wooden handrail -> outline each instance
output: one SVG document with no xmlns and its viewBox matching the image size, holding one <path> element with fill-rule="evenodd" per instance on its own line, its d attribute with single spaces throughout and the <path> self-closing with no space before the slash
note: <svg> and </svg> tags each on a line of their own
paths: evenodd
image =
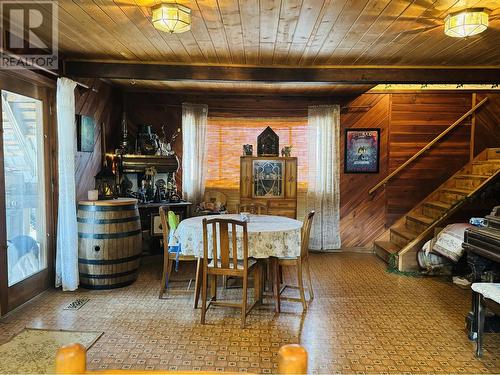
<svg viewBox="0 0 500 375">
<path fill-rule="evenodd" d="M 485 103 L 489 99 L 486 97 L 480 102 L 475 105 L 468 111 L 463 115 L 456 121 L 441 133 L 413 156 L 400 166 L 369 190 L 369 194 L 371 194 L 384 185 L 393 177 L 406 167 L 406 166 L 412 162 L 431 147 L 453 129 Z"/>
</svg>

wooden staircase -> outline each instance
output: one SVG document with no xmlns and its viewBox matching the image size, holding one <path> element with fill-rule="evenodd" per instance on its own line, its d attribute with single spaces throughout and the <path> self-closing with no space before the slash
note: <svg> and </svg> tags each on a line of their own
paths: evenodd
<svg viewBox="0 0 500 375">
<path fill-rule="evenodd" d="M 417 253 L 424 243 L 433 236 L 435 227 L 442 223 L 453 213 L 465 203 L 467 199 L 478 193 L 492 181 L 495 177 L 500 175 L 500 148 L 486 149 L 432 193 L 398 221 L 374 242 L 374 252 L 386 262 L 393 256 L 397 259 L 396 263 L 400 271 L 409 271 L 418 270 Z"/>
</svg>

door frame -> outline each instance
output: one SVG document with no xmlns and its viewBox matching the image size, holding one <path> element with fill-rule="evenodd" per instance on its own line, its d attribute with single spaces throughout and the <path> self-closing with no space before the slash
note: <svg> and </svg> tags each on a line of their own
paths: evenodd
<svg viewBox="0 0 500 375">
<path fill-rule="evenodd" d="M 47 268 L 9 287 L 8 282 L 7 245 L 5 191 L 4 163 L 0 161 L 0 316 L 6 314 L 54 285 L 55 271 L 55 239 L 57 218 L 55 202 L 55 188 L 57 179 L 55 174 L 57 170 L 56 149 L 56 120 L 54 108 L 55 96 L 55 82 L 32 71 L 16 71 L 0 72 L 0 89 L 16 93 L 42 101 L 43 118 L 44 156 L 44 175 L 46 203 L 45 202 L 47 258 Z M 2 111 L 0 111 L 0 160 L 4 160 Z"/>
</svg>

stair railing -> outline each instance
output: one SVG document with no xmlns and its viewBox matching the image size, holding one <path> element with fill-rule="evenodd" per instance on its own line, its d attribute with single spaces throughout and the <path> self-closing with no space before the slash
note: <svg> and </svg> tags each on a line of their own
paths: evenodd
<svg viewBox="0 0 500 375">
<path fill-rule="evenodd" d="M 400 172 L 416 159 L 422 154 L 430 148 L 458 125 L 469 116 L 475 112 L 479 108 L 489 99 L 487 97 L 475 105 L 451 125 L 437 136 L 419 151 L 404 163 L 400 166 L 378 183 L 369 190 L 369 194 L 373 193 L 381 187 L 385 185 L 388 181 Z"/>
</svg>

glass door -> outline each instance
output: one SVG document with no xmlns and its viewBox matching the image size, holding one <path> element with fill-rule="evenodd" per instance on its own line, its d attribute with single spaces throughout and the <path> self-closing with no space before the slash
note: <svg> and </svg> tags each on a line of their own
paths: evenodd
<svg viewBox="0 0 500 375">
<path fill-rule="evenodd" d="M 6 272 L 2 272 L 0 283 L 1 301 L 1 311 L 2 315 L 46 289 L 51 283 L 52 254 L 49 250 L 48 211 L 50 206 L 47 194 L 46 153 L 47 149 L 45 139 L 44 128 L 47 117 L 43 97 L 37 98 L 3 89 L 0 91 L 1 103 L 1 148 L 0 185 L 0 211 L 0 239 L 3 246 L 1 257 Z"/>
<path fill-rule="evenodd" d="M 2 111 L 5 196 L 8 272 L 8 287 L 14 285 L 43 270 L 47 267 L 45 201 L 42 101 L 7 91 L 1 91 Z"/>
</svg>

